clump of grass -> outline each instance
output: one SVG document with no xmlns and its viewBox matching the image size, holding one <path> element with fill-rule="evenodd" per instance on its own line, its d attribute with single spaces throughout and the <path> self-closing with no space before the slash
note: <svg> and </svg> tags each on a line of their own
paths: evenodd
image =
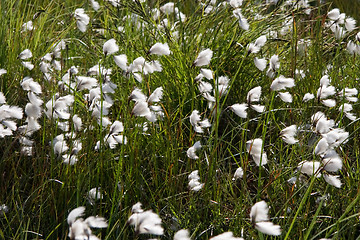
<svg viewBox="0 0 360 240">
<path fill-rule="evenodd" d="M 12 133 L 1 136 L 1 182 L 0 235 L 4 238 L 67 238 L 70 228 L 73 236 L 77 233 L 107 239 L 143 238 L 142 234 L 170 239 L 181 229 L 190 230 L 178 234 L 207 239 L 228 231 L 224 236 L 264 239 L 276 234 L 285 239 L 312 239 L 325 238 L 354 239 L 359 235 L 359 180 L 358 145 L 359 125 L 357 95 L 358 78 L 356 68 L 359 63 L 359 38 L 356 29 L 349 29 L 350 18 L 327 13 L 331 10 L 328 5 L 306 4 L 308 1 L 280 1 L 275 4 L 267 4 L 262 1 L 224 2 L 219 1 L 174 3 L 170 5 L 160 1 L 99 1 L 99 9 L 92 8 L 93 0 L 85 3 L 69 1 L 23 1 L 8 1 L 0 6 L 3 24 L 0 33 L 3 43 L 0 47 L 1 68 L 7 71 L 1 78 L 0 90 L 6 101 L 0 102 L 0 124 L 6 130 L 14 122 Z M 9 106 L 19 106 L 24 116 L 16 118 L 1 109 Z M 32 57 L 19 60 L 19 53 L 26 49 L 32 51 Z M 108 220 L 90 217 L 85 220 L 77 218 L 85 214 L 85 208 L 79 206 L 86 206 L 86 216 L 101 216 Z M 25 60 L 31 62 L 35 68 L 29 69 L 22 65 Z M 67 220 L 72 209 L 82 210 Z M 304 101 L 303 96 L 308 93 L 313 96 Z M 145 211 L 136 202 L 141 202 Z M 97 219 L 102 222 L 92 224 Z"/>
</svg>

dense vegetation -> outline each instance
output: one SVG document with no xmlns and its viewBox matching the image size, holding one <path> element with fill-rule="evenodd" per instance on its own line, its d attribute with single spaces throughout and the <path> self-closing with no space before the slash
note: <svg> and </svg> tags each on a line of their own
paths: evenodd
<svg viewBox="0 0 360 240">
<path fill-rule="evenodd" d="M 64 239 L 69 238 L 88 239 L 75 233 L 75 219 L 86 209 L 84 216 L 100 216 L 97 229 L 87 235 L 104 239 L 173 239 L 174 233 L 181 229 L 188 229 L 192 239 L 208 239 L 224 232 L 232 231 L 234 235 L 246 239 L 274 239 L 260 225 L 264 222 L 274 222 L 268 229 L 275 236 L 281 227 L 280 239 L 356 239 L 360 234 L 359 106 L 358 102 L 360 38 L 355 20 L 326 4 L 304 1 L 179 1 L 173 5 L 163 1 L 131 1 L 12 0 L 1 2 L 0 53 L 0 237 L 7 239 Z M 153 221 L 162 220 L 153 230 L 145 230 L 134 219 L 142 214 L 137 202 L 141 202 L 143 210 L 154 210 Z M 261 220 L 255 208 L 270 210 L 268 216 Z"/>
</svg>

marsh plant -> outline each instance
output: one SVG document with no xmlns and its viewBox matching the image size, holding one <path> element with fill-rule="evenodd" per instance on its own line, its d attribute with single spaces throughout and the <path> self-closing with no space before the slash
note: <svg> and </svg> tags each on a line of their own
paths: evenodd
<svg viewBox="0 0 360 240">
<path fill-rule="evenodd" d="M 36 1 L 19 0 L 1 2 L 0 53 L 0 190 L 0 238 L 9 239 L 214 239 L 356 239 L 360 235 L 359 100 L 360 33 L 355 19 L 328 4 L 308 0 L 264 1 L 235 0 L 157 1 L 136 0 Z"/>
</svg>

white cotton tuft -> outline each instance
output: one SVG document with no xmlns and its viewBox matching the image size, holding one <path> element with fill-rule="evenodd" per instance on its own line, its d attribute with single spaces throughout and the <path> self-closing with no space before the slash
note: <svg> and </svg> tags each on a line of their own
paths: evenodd
<svg viewBox="0 0 360 240">
<path fill-rule="evenodd" d="M 341 182 L 339 178 L 341 176 L 336 176 L 328 174 L 323 174 L 324 180 L 329 184 L 336 187 L 337 188 L 341 188 L 342 183 Z"/>
<path fill-rule="evenodd" d="M 306 93 L 303 98 L 303 102 L 307 102 L 315 98 L 314 94 L 310 93 Z"/>
<path fill-rule="evenodd" d="M 332 99 L 328 99 L 324 100 L 321 100 L 321 103 L 327 107 L 331 108 L 336 106 L 336 100 Z"/>
<path fill-rule="evenodd" d="M 75 132 L 76 131 L 80 131 L 82 128 L 82 121 L 80 117 L 76 114 L 75 114 L 72 119 L 74 127 Z"/>
<path fill-rule="evenodd" d="M 234 8 L 240 8 L 242 4 L 243 0 L 230 0 L 229 4 Z"/>
<path fill-rule="evenodd" d="M 0 94 L 0 104 L 5 104 L 6 103 L 6 99 L 3 93 L 1 91 Z"/>
<path fill-rule="evenodd" d="M 175 5 L 174 2 L 169 2 L 165 4 L 160 7 L 160 11 L 164 13 L 165 14 L 169 14 L 174 13 L 175 9 Z"/>
<path fill-rule="evenodd" d="M 22 32 L 31 31 L 34 29 L 33 23 L 31 20 L 27 22 L 22 25 Z"/>
<path fill-rule="evenodd" d="M 269 208 L 265 201 L 261 201 L 256 203 L 252 206 L 250 213 L 250 217 L 255 226 L 256 229 L 261 232 L 268 235 L 272 235 L 276 236 L 281 235 L 281 230 L 279 225 L 276 225 L 269 221 L 269 217 L 268 212 L 269 212 Z"/>
<path fill-rule="evenodd" d="M 161 87 L 159 87 L 154 90 L 154 91 L 149 97 L 147 101 L 149 102 L 147 103 L 155 103 L 160 102 L 163 96 L 163 88 Z"/>
<path fill-rule="evenodd" d="M 35 67 L 34 66 L 31 62 L 27 61 L 22 61 L 21 64 L 26 68 L 30 70 L 31 70 Z"/>
<path fill-rule="evenodd" d="M 213 55 L 213 51 L 209 49 L 204 49 L 206 50 L 201 51 L 198 55 L 196 59 L 193 63 L 194 66 L 204 66 L 210 64 L 211 59 Z"/>
<path fill-rule="evenodd" d="M 238 21 L 240 28 L 241 28 L 246 31 L 247 30 L 249 29 L 249 25 L 247 19 L 242 15 L 241 10 L 242 9 L 238 8 L 234 10 L 233 9 L 233 14 L 238 20 Z"/>
<path fill-rule="evenodd" d="M 132 92 L 129 97 L 129 100 L 132 100 L 136 102 L 141 101 L 146 102 L 147 100 L 147 98 L 145 94 L 143 93 L 142 92 L 139 88 L 135 88 Z"/>
<path fill-rule="evenodd" d="M 76 23 L 78 28 L 81 32 L 85 32 L 90 21 L 90 17 L 86 14 L 83 8 L 79 8 L 75 10 L 74 16 L 76 20 Z"/>
<path fill-rule="evenodd" d="M 237 168 L 232 179 L 234 181 L 243 177 L 244 172 L 242 168 L 240 167 L 238 168 Z"/>
<path fill-rule="evenodd" d="M 280 133 L 281 138 L 288 144 L 294 144 L 298 142 L 298 140 L 293 137 L 297 134 L 297 129 L 296 125 L 291 125 L 291 126 L 284 128 Z"/>
<path fill-rule="evenodd" d="M 355 19 L 351 17 L 347 17 L 345 20 L 345 26 L 346 30 L 350 32 L 354 30 L 356 27 L 356 21 Z"/>
<path fill-rule="evenodd" d="M 257 166 L 262 166 L 267 164 L 267 155 L 264 151 L 263 153 L 263 143 L 262 139 L 258 138 L 254 139 L 253 139 L 246 142 L 246 147 L 247 151 L 252 157 Z"/>
<path fill-rule="evenodd" d="M 136 116 L 144 117 L 151 114 L 151 112 L 148 106 L 148 103 L 143 101 L 140 101 L 136 102 L 132 111 L 132 113 L 135 117 Z"/>
<path fill-rule="evenodd" d="M 266 108 L 264 107 L 266 106 L 260 105 L 250 105 L 250 108 L 254 110 L 259 113 L 260 113 L 264 112 Z"/>
<path fill-rule="evenodd" d="M 317 98 L 322 99 L 324 99 L 330 96 L 332 96 L 336 94 L 336 90 L 334 86 L 322 86 L 318 89 L 317 94 Z"/>
<path fill-rule="evenodd" d="M 267 40 L 266 35 L 264 35 L 260 36 L 260 37 L 256 39 L 255 44 L 256 45 L 260 47 L 263 47 L 265 44 Z"/>
<path fill-rule="evenodd" d="M 95 78 L 84 76 L 77 76 L 75 77 L 76 81 L 76 89 L 80 91 L 86 89 L 91 90 L 89 89 L 93 88 L 97 86 L 97 79 Z"/>
<path fill-rule="evenodd" d="M 117 44 L 116 45 L 116 41 L 115 39 L 111 39 L 107 41 L 106 41 L 103 46 L 103 53 L 106 55 L 110 55 L 119 51 L 119 48 Z"/>
<path fill-rule="evenodd" d="M 233 105 L 229 107 L 236 115 L 242 118 L 247 118 L 247 113 L 246 111 L 248 107 L 247 104 L 243 103 L 244 104 L 233 104 Z"/>
<path fill-rule="evenodd" d="M 71 225 L 75 222 L 76 218 L 83 216 L 85 211 L 85 207 L 81 206 L 81 207 L 76 208 L 72 210 L 69 214 L 67 218 L 67 222 L 70 226 Z"/>
<path fill-rule="evenodd" d="M 267 76 L 271 78 L 275 77 L 275 74 L 278 69 L 279 69 L 280 65 L 279 59 L 278 55 L 274 55 L 270 58 L 269 67 L 267 71 Z"/>
<path fill-rule="evenodd" d="M 100 9 L 100 6 L 98 2 L 94 0 L 90 0 L 91 5 L 94 10 L 97 11 Z"/>
<path fill-rule="evenodd" d="M 255 228 L 259 231 L 263 233 L 268 235 L 277 236 L 281 235 L 281 229 L 279 225 L 276 225 L 271 222 L 257 222 L 259 223 L 255 223 Z"/>
<path fill-rule="evenodd" d="M 305 174 L 309 176 L 315 175 L 316 177 L 320 177 L 321 175 L 321 173 L 319 171 L 321 163 L 317 161 L 304 161 L 300 163 L 299 162 L 298 168 L 301 172 L 301 173 Z"/>
<path fill-rule="evenodd" d="M 329 11 L 327 15 L 329 19 L 330 18 L 332 20 L 337 20 L 340 16 L 340 10 L 337 8 L 332 9 L 331 11 Z"/>
<path fill-rule="evenodd" d="M 209 80 L 213 79 L 213 74 L 212 70 L 208 69 L 206 69 L 202 68 L 201 70 L 200 68 L 200 73 L 201 75 Z"/>
<path fill-rule="evenodd" d="M 178 231 L 174 234 L 173 240 L 191 240 L 189 230 L 185 229 L 182 229 Z"/>
<path fill-rule="evenodd" d="M 325 138 L 321 138 L 319 142 L 317 144 L 314 150 L 315 155 L 321 155 L 325 153 L 328 149 L 329 148 L 329 144 L 328 144 L 326 139 Z"/>
<path fill-rule="evenodd" d="M 292 95 L 288 92 L 279 92 L 278 95 L 283 102 L 290 103 L 293 101 Z"/>
<path fill-rule="evenodd" d="M 267 60 L 265 58 L 261 59 L 258 59 L 256 56 L 254 59 L 254 63 L 257 68 L 261 71 L 264 71 L 266 67 L 267 63 Z"/>
<path fill-rule="evenodd" d="M 343 165 L 341 157 L 339 156 L 335 150 L 331 149 L 332 150 L 329 150 L 324 154 L 322 162 L 324 166 L 324 169 L 328 172 L 336 172 L 342 169 L 342 165 Z"/>
<path fill-rule="evenodd" d="M 291 88 L 295 86 L 295 83 L 293 78 L 287 78 L 282 75 L 281 75 L 273 81 L 270 87 L 271 90 L 274 91 L 285 90 L 287 88 Z"/>
<path fill-rule="evenodd" d="M 124 71 L 126 71 L 128 67 L 127 64 L 127 56 L 124 54 L 120 54 L 122 55 L 114 55 L 114 60 L 117 66 L 121 68 Z"/>
<path fill-rule="evenodd" d="M 234 237 L 233 233 L 231 232 L 225 232 L 223 233 L 218 235 L 211 238 L 209 239 L 212 240 L 244 240 L 243 238 L 239 237 Z"/>
<path fill-rule="evenodd" d="M 0 76 L 7 73 L 7 70 L 3 69 L 0 69 Z"/>
<path fill-rule="evenodd" d="M 28 49 L 26 49 L 20 53 L 18 57 L 18 58 L 22 60 L 26 60 L 32 57 L 33 56 L 31 51 Z"/>
<path fill-rule="evenodd" d="M 269 217 L 268 215 L 269 209 L 267 204 L 265 201 L 261 201 L 256 203 L 252 206 L 250 213 L 250 217 L 252 222 L 260 222 L 269 221 Z"/>
<path fill-rule="evenodd" d="M 250 90 L 247 94 L 247 102 L 249 103 L 258 102 L 260 101 L 261 91 L 261 86 L 257 86 L 259 87 L 256 87 Z"/>
<path fill-rule="evenodd" d="M 164 234 L 164 230 L 161 225 L 161 218 L 155 213 L 152 210 L 144 211 L 143 212 L 141 208 L 139 212 L 133 212 L 133 213 L 129 218 L 127 222 L 127 224 L 128 224 L 135 227 L 135 230 L 137 234 L 147 234 L 158 235 L 162 235 Z M 139 203 L 135 204 L 139 206 Z"/>
<path fill-rule="evenodd" d="M 188 185 L 191 191 L 195 191 L 196 192 L 202 189 L 204 185 L 204 183 L 200 183 L 200 177 L 198 173 L 198 170 L 194 170 L 196 171 L 191 172 L 188 177 L 189 181 Z"/>
<path fill-rule="evenodd" d="M 160 55 L 158 56 L 166 55 L 170 55 L 171 53 L 171 52 L 167 43 L 157 43 L 155 44 L 150 48 L 149 53 L 151 54 Z"/>
<path fill-rule="evenodd" d="M 196 154 L 196 151 L 200 149 L 201 149 L 202 145 L 201 145 L 200 141 L 197 141 L 194 145 L 187 150 L 187 156 L 191 159 L 195 159 L 195 160 L 199 158 Z"/>
</svg>

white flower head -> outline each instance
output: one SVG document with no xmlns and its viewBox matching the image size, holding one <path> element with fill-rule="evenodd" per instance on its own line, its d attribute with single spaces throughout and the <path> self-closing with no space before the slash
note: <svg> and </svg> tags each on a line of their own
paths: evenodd
<svg viewBox="0 0 360 240">
<path fill-rule="evenodd" d="M 154 44 L 151 48 L 150 47 L 149 54 L 153 54 L 161 56 L 162 55 L 170 55 L 171 53 L 171 52 L 167 43 L 158 43 Z"/>
<path fill-rule="evenodd" d="M 119 51 L 119 48 L 117 44 L 116 45 L 116 41 L 115 39 L 111 39 L 107 41 L 106 41 L 103 46 L 103 53 L 106 55 L 110 55 Z"/>
<path fill-rule="evenodd" d="M 303 98 L 303 102 L 307 102 L 315 98 L 314 94 L 310 93 L 306 93 Z"/>
<path fill-rule="evenodd" d="M 100 6 L 98 2 L 94 0 L 90 0 L 91 5 L 94 10 L 97 11 L 100 9 Z"/>
<path fill-rule="evenodd" d="M 185 229 L 182 229 L 178 231 L 174 234 L 173 240 L 191 240 L 190 237 L 189 230 Z"/>
<path fill-rule="evenodd" d="M 97 239 L 97 237 L 96 236 L 92 234 L 91 228 L 106 228 L 108 225 L 104 217 L 97 217 L 91 216 L 85 219 L 81 218 L 84 214 L 85 210 L 85 207 L 81 206 L 72 210 L 69 214 L 67 218 L 67 220 L 69 227 L 69 233 L 68 235 L 70 239 Z"/>
<path fill-rule="evenodd" d="M 342 183 L 341 182 L 339 178 L 341 176 L 336 176 L 328 174 L 323 174 L 324 180 L 329 184 L 336 187 L 337 188 L 341 188 Z"/>
<path fill-rule="evenodd" d="M 90 21 L 90 17 L 86 14 L 83 8 L 79 8 L 75 10 L 74 16 L 76 20 L 76 23 L 78 28 L 81 32 L 85 32 Z"/>
<path fill-rule="evenodd" d="M 246 147 L 247 151 L 252 157 L 257 166 L 262 166 L 266 164 L 267 164 L 267 156 L 265 152 L 263 152 L 263 143 L 262 139 L 258 138 L 254 139 L 253 139 L 246 142 Z"/>
<path fill-rule="evenodd" d="M 246 109 L 247 111 L 248 105 L 244 103 L 242 104 L 234 104 L 229 107 L 236 115 L 242 118 L 247 118 L 247 114 Z"/>
<path fill-rule="evenodd" d="M 22 60 L 26 60 L 32 57 L 33 56 L 31 51 L 28 49 L 23 50 L 19 55 L 18 58 Z"/>
<path fill-rule="evenodd" d="M 292 95 L 288 92 L 279 92 L 278 95 L 283 102 L 290 103 L 293 101 Z"/>
<path fill-rule="evenodd" d="M 27 22 L 22 25 L 22 32 L 31 31 L 34 29 L 33 23 L 31 20 Z"/>
<path fill-rule="evenodd" d="M 265 201 L 261 201 L 256 203 L 252 206 L 250 213 L 250 217 L 252 221 L 255 225 L 255 228 L 259 231 L 265 234 L 270 235 L 278 236 L 281 235 L 281 230 L 279 225 L 276 225 L 269 221 L 269 217 L 268 212 L 269 212 L 269 208 Z"/>
<path fill-rule="evenodd" d="M 205 118 L 202 122 L 198 110 L 195 110 L 191 113 L 190 118 L 190 122 L 193 127 L 194 127 L 194 131 L 198 133 L 202 133 L 204 132 L 204 128 L 208 128 L 211 127 L 211 124 L 207 118 Z"/>
<path fill-rule="evenodd" d="M 258 102 L 260 101 L 261 91 L 261 86 L 258 86 L 250 90 L 247 94 L 247 102 L 249 103 Z"/>
<path fill-rule="evenodd" d="M 296 140 L 295 138 L 296 132 L 297 134 L 297 129 L 296 125 L 291 125 L 291 126 L 284 128 L 280 133 L 281 138 L 288 144 L 294 144 L 298 142 L 297 138 Z"/>
<path fill-rule="evenodd" d="M 225 232 L 223 233 L 218 235 L 211 238 L 209 239 L 212 240 L 244 240 L 243 238 L 239 237 L 235 237 L 232 232 Z"/>
<path fill-rule="evenodd" d="M 240 167 L 238 168 L 237 168 L 232 179 L 234 181 L 243 177 L 244 172 L 242 168 Z"/>
<path fill-rule="evenodd" d="M 238 8 L 234 10 L 233 9 L 233 14 L 238 20 L 239 25 L 241 29 L 245 30 L 245 31 L 249 29 L 249 24 L 246 18 L 242 15 L 241 10 L 242 9 Z"/>
<path fill-rule="evenodd" d="M 194 170 L 196 171 L 191 172 L 188 177 L 189 181 L 188 185 L 191 191 L 195 191 L 196 192 L 202 189 L 204 185 L 204 183 L 200 183 L 200 177 L 198 173 L 198 170 Z"/>
<path fill-rule="evenodd" d="M 122 55 L 114 55 L 114 60 L 117 66 L 121 68 L 124 71 L 126 71 L 128 67 L 127 64 L 127 56 L 124 54 L 120 54 Z"/>
<path fill-rule="evenodd" d="M 320 171 L 319 171 L 321 163 L 317 161 L 304 161 L 300 163 L 299 162 L 298 168 L 301 172 L 301 173 L 305 174 L 309 176 L 311 176 L 315 175 L 316 177 L 320 177 L 321 175 Z"/>
<path fill-rule="evenodd" d="M 200 141 L 196 141 L 198 142 L 195 142 L 195 144 L 187 150 L 187 156 L 191 159 L 195 159 L 195 160 L 199 158 L 196 154 L 196 151 L 201 149 L 202 145 L 201 145 Z"/>
<path fill-rule="evenodd" d="M 295 86 L 295 83 L 293 78 L 287 78 L 282 75 L 281 75 L 273 81 L 270 87 L 271 90 L 274 91 L 285 90 L 287 88 L 291 88 Z"/>
<path fill-rule="evenodd" d="M 170 14 L 174 12 L 175 10 L 175 6 L 174 2 L 169 2 L 165 4 L 160 7 L 160 11 L 164 13 L 165 14 Z"/>
<path fill-rule="evenodd" d="M 266 67 L 267 63 L 267 61 L 264 57 L 263 59 L 258 59 L 256 56 L 254 59 L 254 63 L 256 67 L 257 68 L 261 71 L 264 71 Z"/>
<path fill-rule="evenodd" d="M 204 66 L 210 64 L 211 59 L 213 55 L 213 51 L 209 49 L 204 49 L 206 50 L 201 51 L 198 55 L 196 59 L 193 63 L 194 66 Z"/>
<path fill-rule="evenodd" d="M 155 213 L 152 210 L 144 211 L 141 208 L 141 203 L 138 203 L 133 206 L 133 213 L 129 218 L 127 222 L 129 225 L 134 226 L 135 230 L 137 234 L 146 234 L 159 235 L 159 236 L 164 234 L 164 230 L 162 226 L 161 225 L 161 218 Z"/>
</svg>

